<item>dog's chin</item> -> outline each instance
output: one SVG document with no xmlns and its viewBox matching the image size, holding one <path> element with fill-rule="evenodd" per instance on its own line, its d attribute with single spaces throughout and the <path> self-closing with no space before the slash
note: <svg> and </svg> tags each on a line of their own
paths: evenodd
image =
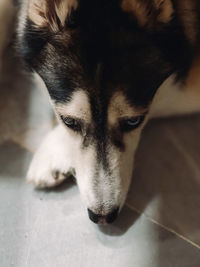
<svg viewBox="0 0 200 267">
<path fill-rule="evenodd" d="M 103 225 L 110 224 L 114 222 L 117 218 L 119 213 L 119 209 L 118 207 L 114 209 L 111 212 L 106 215 L 98 214 L 94 213 L 92 210 L 88 209 L 88 215 L 91 221 L 96 224 Z"/>
</svg>

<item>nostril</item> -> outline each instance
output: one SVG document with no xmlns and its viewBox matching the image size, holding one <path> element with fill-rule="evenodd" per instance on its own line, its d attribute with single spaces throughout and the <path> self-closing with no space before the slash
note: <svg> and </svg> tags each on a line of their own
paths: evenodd
<svg viewBox="0 0 200 267">
<path fill-rule="evenodd" d="M 94 213 L 89 209 L 88 208 L 88 213 L 90 220 L 92 220 L 94 223 L 98 223 L 100 216 L 100 215 Z"/>
<path fill-rule="evenodd" d="M 118 215 L 119 209 L 120 208 L 116 208 L 115 210 L 110 213 L 106 216 L 106 221 L 108 224 L 114 222 L 116 219 Z"/>
<path fill-rule="evenodd" d="M 109 223 L 107 224 L 114 222 L 114 221 L 117 217 L 118 216 L 119 208 L 116 208 L 115 210 L 111 212 L 107 215 L 104 216 L 99 214 L 95 214 L 94 212 L 89 209 L 88 208 L 88 213 L 90 220 L 91 220 L 95 223 L 98 224 L 102 224 Z"/>
</svg>

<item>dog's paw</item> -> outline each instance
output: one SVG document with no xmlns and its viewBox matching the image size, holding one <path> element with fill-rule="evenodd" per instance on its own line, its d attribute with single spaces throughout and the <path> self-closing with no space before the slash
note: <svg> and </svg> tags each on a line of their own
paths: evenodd
<svg viewBox="0 0 200 267">
<path fill-rule="evenodd" d="M 37 169 L 33 163 L 30 168 L 27 175 L 27 181 L 32 184 L 37 188 L 49 188 L 54 187 L 62 183 L 66 178 L 70 176 L 70 174 L 68 173 L 63 173 L 63 172 L 56 169 L 47 168 L 46 170 L 42 169 Z"/>
<path fill-rule="evenodd" d="M 71 156 L 67 140 L 66 133 L 62 126 L 58 126 L 50 132 L 41 145 L 35 154 L 32 161 L 27 174 L 27 181 L 32 184 L 36 187 L 40 188 L 44 188 L 53 187 L 61 183 L 71 174 L 73 174 L 73 170 L 71 164 Z"/>
</svg>

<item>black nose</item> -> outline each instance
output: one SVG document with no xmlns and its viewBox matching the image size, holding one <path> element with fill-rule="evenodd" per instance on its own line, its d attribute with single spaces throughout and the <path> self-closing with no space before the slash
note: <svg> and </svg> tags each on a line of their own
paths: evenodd
<svg viewBox="0 0 200 267">
<path fill-rule="evenodd" d="M 109 223 L 107 224 L 114 222 L 118 215 L 119 209 L 120 208 L 116 208 L 115 210 L 106 215 L 96 214 L 92 211 L 89 209 L 88 208 L 88 213 L 90 220 L 92 220 L 94 223 L 99 224 L 104 224 Z"/>
</svg>

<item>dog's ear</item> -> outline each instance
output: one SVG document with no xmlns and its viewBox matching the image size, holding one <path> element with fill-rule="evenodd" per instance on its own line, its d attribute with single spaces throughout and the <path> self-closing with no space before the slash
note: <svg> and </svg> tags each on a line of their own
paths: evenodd
<svg viewBox="0 0 200 267">
<path fill-rule="evenodd" d="M 76 10 L 78 6 L 78 0 L 30 0 L 29 6 L 28 9 L 28 15 L 30 20 L 37 26 L 43 28 L 47 28 L 51 31 L 56 32 L 62 27 L 65 25 L 66 17 L 70 14 L 72 10 Z"/>
<path fill-rule="evenodd" d="M 172 18 L 173 12 L 174 12 L 173 7 L 171 0 L 122 0 L 122 2 L 121 7 L 123 11 L 128 13 L 132 15 L 137 21 L 140 26 L 143 27 L 152 28 L 157 26 L 158 25 L 165 24 L 169 22 Z"/>
</svg>

